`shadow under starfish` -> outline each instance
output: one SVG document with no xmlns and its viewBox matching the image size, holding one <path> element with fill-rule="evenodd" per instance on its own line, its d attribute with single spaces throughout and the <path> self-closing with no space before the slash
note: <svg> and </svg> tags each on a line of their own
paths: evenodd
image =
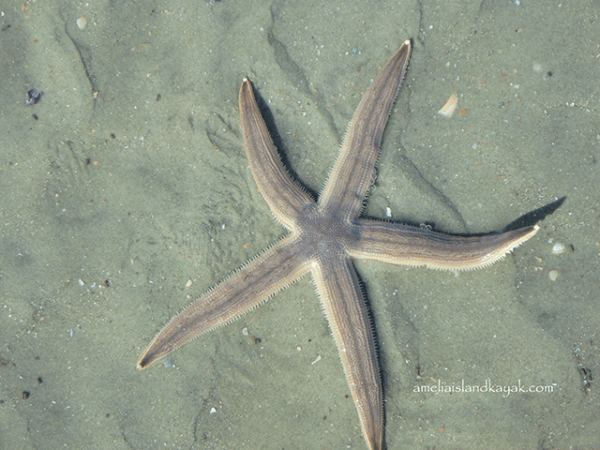
<svg viewBox="0 0 600 450">
<path fill-rule="evenodd" d="M 382 385 L 372 326 L 357 274 L 352 263 L 353 258 L 381 261 L 387 263 L 455 270 L 475 269 L 490 265 L 533 236 L 539 228 L 537 224 L 499 233 L 477 236 L 456 236 L 396 223 L 363 219 L 359 217 L 373 174 L 384 130 L 407 66 L 412 44 L 407 40 L 366 91 L 352 119 L 338 157 L 317 203 L 290 178 L 272 141 L 256 103 L 250 81 L 245 77 L 240 90 L 240 110 L 243 139 L 252 173 L 260 191 L 275 216 L 290 233 L 173 318 L 155 338 L 139 360 L 137 368 L 142 369 L 201 334 L 231 322 L 305 274 L 311 272 L 341 358 L 342 365 L 358 412 L 364 437 L 370 449 L 382 449 L 384 418 Z"/>
</svg>

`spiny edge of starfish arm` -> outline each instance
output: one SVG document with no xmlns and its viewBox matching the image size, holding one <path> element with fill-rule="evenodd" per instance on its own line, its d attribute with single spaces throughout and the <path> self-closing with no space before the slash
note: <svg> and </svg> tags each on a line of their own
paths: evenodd
<svg viewBox="0 0 600 450">
<path fill-rule="evenodd" d="M 391 222 L 360 220 L 358 224 L 360 238 L 348 247 L 348 253 L 354 258 L 380 261 L 393 264 L 417 267 L 424 266 L 435 269 L 459 271 L 481 269 L 489 266 L 501 259 L 536 234 L 540 227 L 536 225 L 501 233 L 478 236 L 456 236 Z"/>
<path fill-rule="evenodd" d="M 337 345 L 341 363 L 359 416 L 363 436 L 370 449 L 381 449 L 384 423 L 382 378 L 379 364 L 375 328 L 362 285 L 350 258 L 344 255 L 340 260 L 330 260 L 314 263 L 311 271 L 322 309 L 327 319 L 331 333 Z M 339 282 L 345 278 L 349 278 L 352 282 Z"/>
<path fill-rule="evenodd" d="M 221 291 L 237 277 L 242 276 L 244 271 L 252 269 L 254 265 L 258 266 L 262 259 L 266 259 L 273 256 L 278 247 L 280 252 L 292 246 L 298 242 L 291 239 L 287 244 L 282 243 L 291 236 L 289 234 L 254 256 L 234 272 L 230 274 L 218 284 L 210 288 L 196 300 L 181 310 L 161 329 L 148 346 L 138 361 L 136 368 L 141 371 L 163 357 L 182 346 L 209 332 L 227 325 L 235 321 L 267 301 L 279 292 L 302 278 L 310 269 L 309 261 L 302 261 L 294 267 L 289 269 L 288 274 L 274 281 L 269 288 L 261 295 L 251 297 L 245 301 L 243 307 L 230 314 L 226 318 L 204 328 L 197 332 L 193 329 L 189 331 L 179 324 L 194 314 L 198 308 L 206 306 L 208 302 L 214 301 Z M 180 332 L 185 335 L 177 339 L 172 339 Z M 245 289 L 249 289 L 246 282 Z"/>
<path fill-rule="evenodd" d="M 278 221 L 289 230 L 292 230 L 294 222 L 300 212 L 307 204 L 316 203 L 312 196 L 302 184 L 292 176 L 289 169 L 283 163 L 282 156 L 275 145 L 256 102 L 252 85 L 249 78 L 245 77 L 240 88 L 239 98 L 240 120 L 243 142 L 253 178 L 262 196 Z"/>
<path fill-rule="evenodd" d="M 347 128 L 335 162 L 329 173 L 319 198 L 319 205 L 326 209 L 337 208 L 340 214 L 348 219 L 356 217 L 363 209 L 368 190 L 371 186 L 385 128 L 395 103 L 407 69 L 411 50 L 411 40 L 405 40 L 398 50 L 377 76 L 365 92 Z"/>
</svg>

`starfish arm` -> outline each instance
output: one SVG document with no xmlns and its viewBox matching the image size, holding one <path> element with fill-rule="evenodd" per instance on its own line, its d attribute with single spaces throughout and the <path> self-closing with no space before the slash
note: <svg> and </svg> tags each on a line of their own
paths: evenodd
<svg viewBox="0 0 600 450">
<path fill-rule="evenodd" d="M 302 190 L 292 179 L 283 165 L 279 154 L 273 143 L 255 100 L 251 83 L 248 78 L 244 78 L 241 87 L 239 97 L 241 125 L 243 140 L 253 177 L 261 194 L 265 199 L 276 218 L 289 230 L 293 228 L 295 220 L 306 205 L 314 202 L 307 193 Z"/>
<path fill-rule="evenodd" d="M 358 277 L 349 257 L 345 256 L 323 258 L 311 269 L 324 310 L 338 348 L 344 370 L 360 419 L 363 434 L 370 449 L 381 449 L 383 434 L 383 395 L 373 331 L 373 325 L 370 320 Z"/>
<path fill-rule="evenodd" d="M 376 260 L 389 263 L 452 270 L 478 269 L 492 264 L 503 257 L 535 234 L 540 229 L 538 225 L 531 226 L 496 234 L 476 236 L 460 236 L 448 235 L 421 228 L 395 223 L 361 220 L 357 222 L 359 239 L 348 243 L 348 253 L 354 258 Z"/>
<path fill-rule="evenodd" d="M 171 320 L 155 338 L 141 357 L 137 365 L 137 369 L 143 369 L 167 354 L 200 335 L 230 322 L 254 308 L 310 270 L 309 262 L 304 257 L 298 242 L 292 235 L 271 247 L 185 309 Z"/>
<path fill-rule="evenodd" d="M 337 159 L 319 201 L 321 206 L 332 210 L 344 220 L 350 220 L 357 216 L 361 208 L 368 189 L 371 184 L 384 129 L 388 119 L 407 66 L 411 48 L 410 40 L 406 40 L 395 55 L 376 78 L 365 93 L 351 121 Z"/>
</svg>

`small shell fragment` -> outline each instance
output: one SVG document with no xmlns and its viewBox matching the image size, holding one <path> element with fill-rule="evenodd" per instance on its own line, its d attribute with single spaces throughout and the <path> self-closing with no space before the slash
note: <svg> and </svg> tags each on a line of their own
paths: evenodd
<svg viewBox="0 0 600 450">
<path fill-rule="evenodd" d="M 554 254 L 561 254 L 565 252 L 566 250 L 566 246 L 561 243 L 556 243 L 553 245 L 552 252 Z"/>
<path fill-rule="evenodd" d="M 440 114 L 449 118 L 453 114 L 457 107 L 458 98 L 456 94 L 452 94 L 446 103 L 438 112 L 438 114 Z"/>
<path fill-rule="evenodd" d="M 76 22 L 77 22 L 77 26 L 82 30 L 87 26 L 87 20 L 86 18 L 82 16 L 83 17 L 78 18 Z"/>
<path fill-rule="evenodd" d="M 559 273 L 557 270 L 551 270 L 549 273 L 549 277 L 551 281 L 555 281 L 558 277 Z"/>
<path fill-rule="evenodd" d="M 40 100 L 43 94 L 43 92 L 39 92 L 34 88 L 28 91 L 27 92 L 27 97 L 25 101 L 25 106 L 29 106 L 37 104 Z"/>
</svg>

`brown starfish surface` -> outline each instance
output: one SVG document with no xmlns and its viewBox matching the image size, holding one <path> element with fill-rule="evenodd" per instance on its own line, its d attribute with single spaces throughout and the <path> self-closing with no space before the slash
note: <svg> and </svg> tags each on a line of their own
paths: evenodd
<svg viewBox="0 0 600 450">
<path fill-rule="evenodd" d="M 490 265 L 533 236 L 540 227 L 535 225 L 495 234 L 475 236 L 458 236 L 439 233 L 425 227 L 414 227 L 398 223 L 360 218 L 361 210 L 371 184 L 384 129 L 403 78 L 411 49 L 411 42 L 407 39 L 365 93 L 352 119 L 338 156 L 322 193 L 316 201 L 291 179 L 272 141 L 255 100 L 251 83 L 247 78 L 243 79 L 239 96 L 242 134 L 253 177 L 275 217 L 289 230 L 289 234 L 253 259 L 239 270 L 173 318 L 155 338 L 138 361 L 137 369 L 143 369 L 165 355 L 202 334 L 233 321 L 308 272 L 312 273 L 324 311 L 329 323 L 360 420 L 364 437 L 370 449 L 382 449 L 384 419 L 382 385 L 373 328 L 358 276 L 351 261 L 356 258 L 397 264 L 455 270 L 475 269 Z"/>
</svg>

